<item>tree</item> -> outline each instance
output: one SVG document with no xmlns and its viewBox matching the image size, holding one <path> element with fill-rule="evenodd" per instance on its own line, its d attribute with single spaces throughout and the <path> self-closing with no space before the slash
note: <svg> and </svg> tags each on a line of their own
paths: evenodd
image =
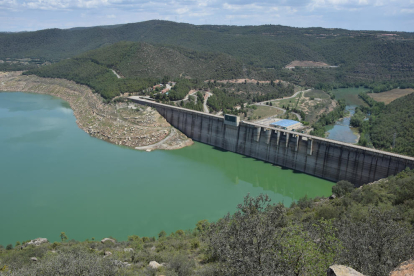
<svg viewBox="0 0 414 276">
<path fill-rule="evenodd" d="M 332 187 L 332 193 L 339 197 L 343 196 L 348 193 L 352 192 L 354 189 L 354 185 L 348 181 L 342 180 L 338 182 L 337 183 L 337 184 L 333 186 Z"/>
<path fill-rule="evenodd" d="M 161 231 L 158 235 L 159 238 L 162 238 L 166 236 L 166 232 L 165 231 Z"/>
<path fill-rule="evenodd" d="M 66 232 L 61 232 L 60 237 L 62 242 L 66 241 L 68 238 L 65 233 Z"/>
<path fill-rule="evenodd" d="M 321 220 L 311 226 L 311 231 L 307 231 L 303 225 L 299 223 L 294 224 L 284 228 L 280 237 L 281 243 L 281 257 L 284 268 L 284 275 L 324 275 L 328 266 L 333 264 L 336 251 L 339 251 L 341 247 L 340 241 L 335 236 L 335 229 L 332 224 L 332 221 Z"/>
<path fill-rule="evenodd" d="M 219 267 L 220 275 L 273 275 L 277 269 L 279 264 L 277 260 L 278 253 L 279 231 L 285 224 L 285 213 L 283 205 L 270 205 L 270 198 L 266 195 L 260 195 L 254 199 L 248 195 L 244 199 L 244 203 L 237 206 L 238 211 L 232 215 L 229 214 L 217 222 L 211 224 L 208 233 L 204 236 L 209 246 L 209 251 L 211 259 L 219 261 Z"/>
<path fill-rule="evenodd" d="M 367 215 L 361 220 L 357 220 L 347 217 L 338 222 L 337 226 L 339 230 L 338 236 L 341 238 L 344 248 L 341 252 L 340 262 L 346 263 L 358 271 L 366 275 L 378 276 L 383 275 L 388 275 L 390 271 L 403 261 L 412 257 L 412 246 L 414 243 L 414 235 L 412 232 L 412 226 L 407 223 L 400 221 L 402 216 L 394 211 L 382 211 L 378 208 L 373 207 L 369 210 Z"/>
<path fill-rule="evenodd" d="M 202 221 L 198 221 L 196 225 L 196 230 L 200 233 L 202 233 L 209 229 L 210 225 L 211 224 L 207 221 L 209 220 L 200 220 Z"/>
<path fill-rule="evenodd" d="M 12 244 L 8 244 L 6 247 L 6 250 L 10 250 L 13 249 L 13 245 Z"/>
</svg>

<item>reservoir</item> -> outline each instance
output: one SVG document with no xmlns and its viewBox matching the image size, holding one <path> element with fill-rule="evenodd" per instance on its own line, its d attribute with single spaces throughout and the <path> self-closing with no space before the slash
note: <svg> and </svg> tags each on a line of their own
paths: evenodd
<svg viewBox="0 0 414 276">
<path fill-rule="evenodd" d="M 69 239 L 83 240 L 92 238 L 99 239 L 110 236 L 126 241 L 128 235 L 155 236 L 163 230 L 168 233 L 181 229 L 193 229 L 198 221 L 204 219 L 214 221 L 235 210 L 237 206 L 249 192 L 253 197 L 263 193 L 268 194 L 274 203 L 282 203 L 287 206 L 305 195 L 310 197 L 330 196 L 333 183 L 322 179 L 276 166 L 237 154 L 220 150 L 200 143 L 179 150 L 144 152 L 114 145 L 92 137 L 77 127 L 74 115 L 67 103 L 52 96 L 15 92 L 13 93 L 0 93 L 0 219 L 0 244 L 5 245 L 41 237 L 47 238 L 51 241 L 59 240 L 60 232 L 65 232 Z"/>
</svg>

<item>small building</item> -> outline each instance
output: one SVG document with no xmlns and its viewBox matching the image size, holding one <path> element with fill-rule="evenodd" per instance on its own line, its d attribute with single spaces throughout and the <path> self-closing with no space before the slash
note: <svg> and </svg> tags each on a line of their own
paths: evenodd
<svg viewBox="0 0 414 276">
<path fill-rule="evenodd" d="M 270 126 L 287 130 L 296 130 L 302 127 L 302 124 L 299 122 L 294 120 L 286 119 L 281 119 L 283 120 L 279 120 L 270 124 Z"/>
</svg>

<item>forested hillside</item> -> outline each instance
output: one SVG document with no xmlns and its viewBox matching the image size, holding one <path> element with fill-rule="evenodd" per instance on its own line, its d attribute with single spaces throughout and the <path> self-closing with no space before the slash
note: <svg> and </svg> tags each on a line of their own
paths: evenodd
<svg viewBox="0 0 414 276">
<path fill-rule="evenodd" d="M 139 92 L 158 83 L 163 79 L 171 80 L 177 78 L 195 78 L 204 80 L 210 78 L 230 79 L 243 76 L 242 64 L 234 58 L 224 54 L 215 54 L 192 51 L 176 47 L 155 46 L 145 43 L 120 42 L 113 45 L 90 51 L 76 57 L 58 62 L 48 66 L 43 66 L 37 69 L 27 71 L 25 74 L 33 74 L 43 77 L 68 79 L 87 85 L 107 99 L 112 98 L 126 92 Z M 114 70 L 124 78 L 118 78 L 111 70 Z M 184 96 L 189 92 L 185 91 Z"/>
<path fill-rule="evenodd" d="M 0 33 L 0 59 L 21 57 L 38 58 L 55 61 L 78 55 L 82 53 L 121 41 L 137 41 L 182 47 L 191 50 L 228 54 L 241 60 L 250 76 L 263 79 L 271 79 L 277 77 L 299 84 L 313 86 L 319 83 L 341 83 L 390 79 L 397 80 L 408 80 L 414 77 L 414 34 L 398 32 L 390 36 L 384 36 L 385 32 L 363 31 L 351 31 L 340 29 L 306 28 L 295 28 L 276 25 L 252 26 L 202 26 L 154 20 L 145 22 L 105 27 L 81 28 L 65 30 L 53 29 L 23 33 Z M 308 60 L 325 62 L 331 65 L 338 65 L 340 68 L 318 69 L 297 69 L 290 71 L 282 68 L 293 60 Z"/>
<path fill-rule="evenodd" d="M 368 132 L 373 145 L 375 148 L 382 149 L 412 156 L 414 156 L 414 93 L 408 95 L 395 100 L 386 106 L 379 104 L 369 121 Z M 395 147 L 393 147 L 394 139 L 394 133 L 396 136 L 395 143 Z"/>
</svg>

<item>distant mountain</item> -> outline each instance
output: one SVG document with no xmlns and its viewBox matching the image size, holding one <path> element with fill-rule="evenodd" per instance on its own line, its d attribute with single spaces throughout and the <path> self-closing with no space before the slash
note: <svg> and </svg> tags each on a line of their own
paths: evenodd
<svg viewBox="0 0 414 276">
<path fill-rule="evenodd" d="M 365 31 L 352 31 L 341 29 L 307 28 L 296 28 L 277 25 L 249 26 L 228 26 L 210 25 L 198 26 L 189 24 L 155 20 L 138 23 L 62 30 L 54 29 L 22 33 L 0 33 L 0 59 L 30 57 L 54 62 L 79 55 L 87 51 L 104 47 L 122 41 L 143 42 L 159 45 L 175 46 L 195 51 L 227 54 L 242 61 L 247 71 L 253 68 L 256 77 L 271 79 L 278 75 L 302 85 L 314 85 L 320 82 L 353 82 L 361 80 L 405 80 L 414 78 L 414 33 Z M 310 69 L 303 72 L 299 70 L 288 72 L 283 67 L 295 60 L 322 62 L 341 67 L 333 69 Z"/>
<path fill-rule="evenodd" d="M 236 59 L 226 54 L 204 53 L 177 47 L 156 46 L 140 42 L 120 42 L 115 44 L 87 52 L 75 57 L 58 62 L 47 66 L 43 66 L 33 70 L 29 70 L 26 74 L 33 74 L 43 77 L 70 79 L 89 86 L 108 100 L 125 92 L 138 92 L 153 85 L 166 76 L 170 80 L 175 78 L 206 79 L 228 79 L 239 78 L 244 75 L 242 63 Z M 119 79 L 112 70 L 123 77 Z"/>
</svg>

